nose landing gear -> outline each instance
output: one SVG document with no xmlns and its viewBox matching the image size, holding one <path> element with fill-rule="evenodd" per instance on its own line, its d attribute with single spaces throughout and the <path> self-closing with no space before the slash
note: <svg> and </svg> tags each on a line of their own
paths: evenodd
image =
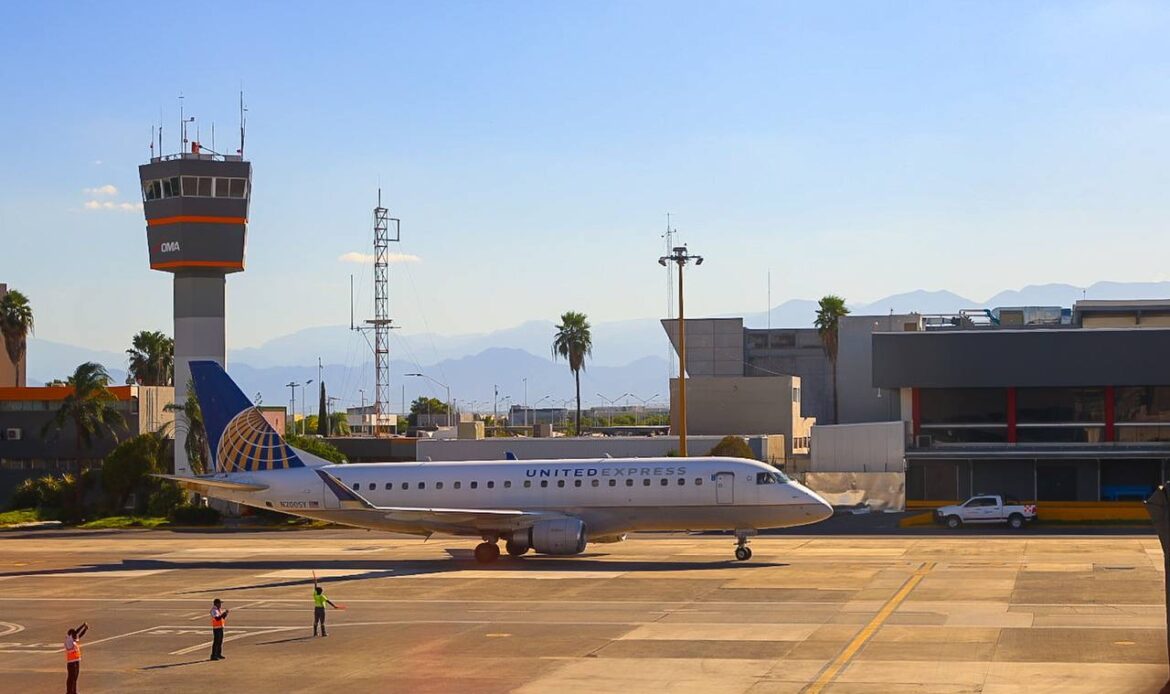
<svg viewBox="0 0 1170 694">
<path fill-rule="evenodd" d="M 751 559 L 752 555 L 752 550 L 747 546 L 749 537 L 754 536 L 757 532 L 754 530 L 737 530 L 736 533 L 737 546 L 735 550 L 735 556 L 738 561 L 745 561 Z"/>
</svg>

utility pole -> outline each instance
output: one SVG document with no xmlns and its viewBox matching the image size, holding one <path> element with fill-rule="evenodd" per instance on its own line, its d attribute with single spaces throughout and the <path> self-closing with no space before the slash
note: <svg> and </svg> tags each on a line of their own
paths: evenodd
<svg viewBox="0 0 1170 694">
<path fill-rule="evenodd" d="M 292 426 L 292 433 L 296 434 L 296 427 L 295 390 L 300 384 L 295 382 L 291 382 L 285 386 L 290 388 L 290 404 L 289 409 Z"/>
<path fill-rule="evenodd" d="M 686 367 L 684 301 L 684 267 L 693 260 L 696 266 L 703 264 L 703 257 L 689 254 L 686 244 L 673 248 L 671 254 L 659 258 L 659 264 L 665 266 L 672 262 L 678 266 L 678 292 L 679 314 L 678 319 L 679 353 L 679 374 L 678 378 L 679 392 L 679 454 L 683 457 L 687 456 Z"/>
</svg>

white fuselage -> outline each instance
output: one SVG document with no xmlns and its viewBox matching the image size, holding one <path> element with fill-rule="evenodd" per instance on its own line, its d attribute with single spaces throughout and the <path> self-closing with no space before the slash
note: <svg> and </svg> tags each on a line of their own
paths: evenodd
<svg viewBox="0 0 1170 694">
<path fill-rule="evenodd" d="M 557 513 L 582 519 L 592 542 L 639 530 L 751 530 L 795 526 L 818 522 L 833 514 L 830 506 L 812 491 L 777 474 L 772 467 L 754 461 L 730 458 L 610 458 L 587 460 L 549 460 L 351 464 L 319 467 L 377 507 L 429 509 L 499 509 Z M 413 533 L 436 532 L 436 528 L 408 522 L 372 519 L 368 513 L 355 513 L 343 508 L 335 493 L 323 483 L 313 467 L 234 474 L 222 479 L 267 485 L 267 490 L 248 492 L 208 489 L 206 494 L 256 507 L 366 528 Z M 451 530 L 463 534 L 481 534 L 472 530 Z"/>
</svg>

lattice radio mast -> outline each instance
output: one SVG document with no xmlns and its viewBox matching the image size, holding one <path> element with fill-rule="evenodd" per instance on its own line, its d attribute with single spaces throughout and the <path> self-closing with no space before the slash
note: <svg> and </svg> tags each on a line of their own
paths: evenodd
<svg viewBox="0 0 1170 694">
<path fill-rule="evenodd" d="M 388 277 L 389 255 L 389 242 L 400 242 L 400 219 L 389 217 L 389 210 L 382 206 L 381 191 L 379 187 L 377 207 L 373 211 L 374 249 L 375 258 L 374 269 L 374 297 L 375 319 L 363 321 L 374 333 L 375 381 L 374 424 L 375 436 L 381 436 L 385 427 L 385 416 L 389 411 L 390 392 L 389 331 L 393 328 L 389 313 L 388 298 L 389 290 Z M 391 235 L 390 226 L 395 229 Z"/>
</svg>

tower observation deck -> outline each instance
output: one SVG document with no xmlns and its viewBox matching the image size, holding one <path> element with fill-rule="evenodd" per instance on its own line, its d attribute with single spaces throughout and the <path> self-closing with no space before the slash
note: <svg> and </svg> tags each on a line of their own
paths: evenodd
<svg viewBox="0 0 1170 694">
<path fill-rule="evenodd" d="M 246 233 L 251 187 L 251 164 L 240 155 L 223 155 L 211 153 L 193 141 L 189 150 L 179 154 L 153 157 L 139 168 L 143 197 L 150 268 L 174 274 L 174 372 L 175 402 L 181 406 L 186 400 L 191 360 L 213 360 L 226 367 L 225 315 L 226 274 L 245 270 Z M 175 474 L 192 473 L 186 451 L 187 423 L 181 412 L 176 423 Z M 209 473 L 213 462 L 205 461 Z"/>
</svg>

